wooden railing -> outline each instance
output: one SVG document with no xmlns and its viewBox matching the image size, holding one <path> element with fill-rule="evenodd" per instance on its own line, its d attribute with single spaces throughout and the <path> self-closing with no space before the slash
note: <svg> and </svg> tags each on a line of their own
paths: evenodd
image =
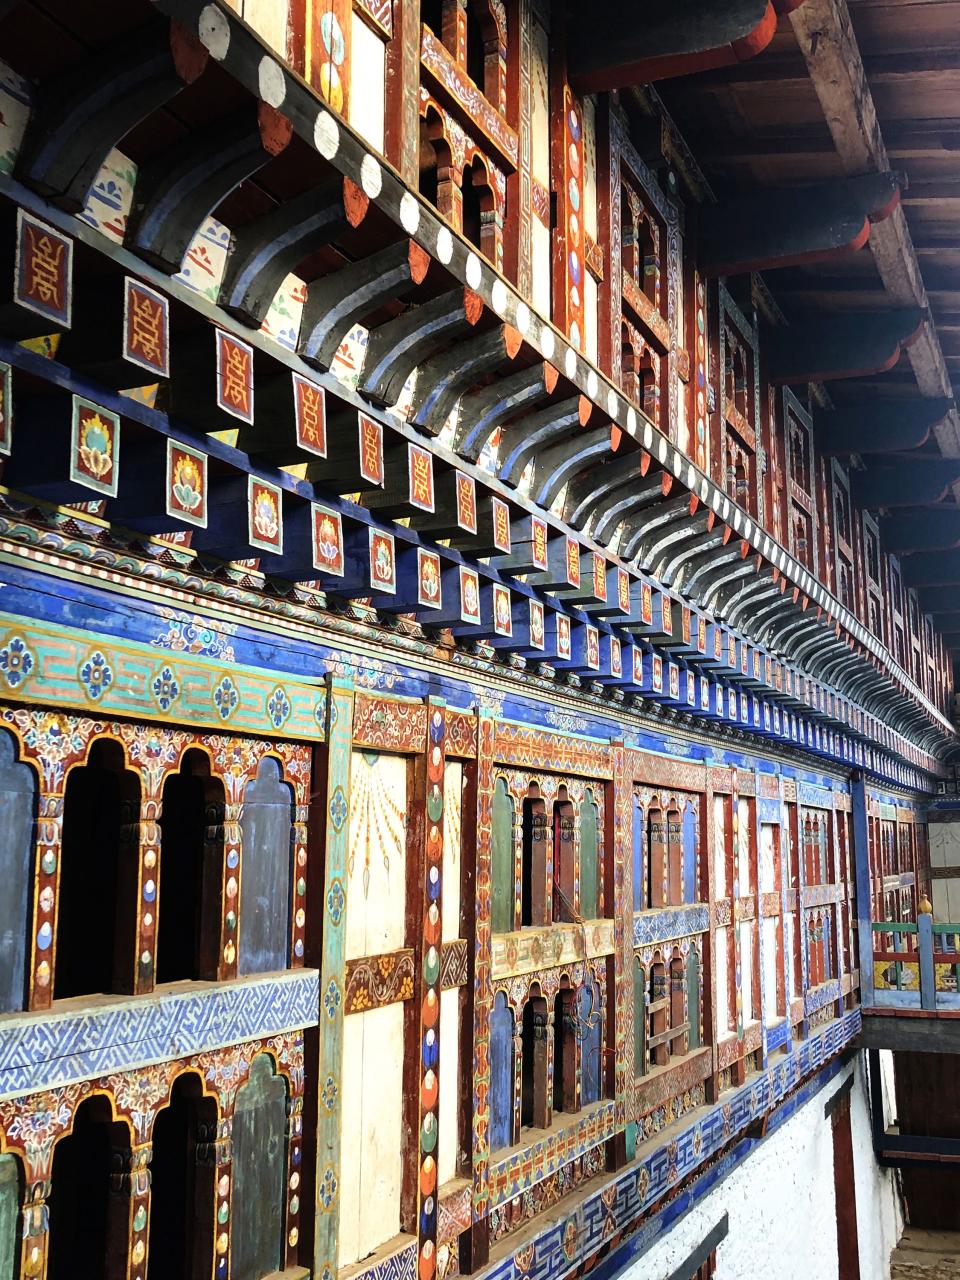
<svg viewBox="0 0 960 1280">
<path fill-rule="evenodd" d="M 931 914 L 921 914 L 916 922 L 886 922 L 873 924 L 873 989 L 875 1005 L 918 1009 L 933 1012 L 943 1009 L 960 1009 L 960 924 L 934 924 Z"/>
</svg>

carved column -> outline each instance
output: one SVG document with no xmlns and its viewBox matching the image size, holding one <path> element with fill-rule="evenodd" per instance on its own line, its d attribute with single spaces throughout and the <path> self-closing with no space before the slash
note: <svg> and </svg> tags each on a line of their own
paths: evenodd
<svg viewBox="0 0 960 1280">
<path fill-rule="evenodd" d="M 291 899 L 294 908 L 291 914 L 290 966 L 296 968 L 304 965 L 307 895 L 308 824 L 309 808 L 302 783 L 297 783 L 292 836 L 294 850 L 293 881 Z"/>
<path fill-rule="evenodd" d="M 555 1049 L 555 1006 L 548 1000 L 547 1011 L 546 1074 L 546 1102 L 545 1106 L 546 1122 L 545 1127 L 549 1128 L 553 1120 L 554 1080 L 554 1074 L 556 1058 Z M 561 1035 L 562 1033 L 562 1019 L 561 1021 Z"/>
<path fill-rule="evenodd" d="M 143 798 L 140 811 L 139 836 L 139 868 L 137 906 L 137 925 L 135 943 L 135 962 L 134 995 L 147 994 L 154 990 L 156 967 L 157 911 L 159 897 L 160 855 L 160 829 L 161 801 L 158 795 Z M 141 783 L 146 792 L 147 778 L 144 772 Z M 162 788 L 162 779 L 158 785 Z"/>
<path fill-rule="evenodd" d="M 44 1280 L 47 1274 L 49 1235 L 49 1212 L 47 1201 L 51 1193 L 51 1181 L 47 1178 L 27 1185 L 22 1213 L 22 1237 L 20 1275 L 28 1280 Z"/>
<path fill-rule="evenodd" d="M 220 981 L 236 978 L 238 970 L 238 928 L 240 905 L 242 862 L 242 850 L 240 820 L 243 804 L 234 794 L 224 807 L 223 820 L 223 853 L 221 930 L 217 977 Z M 239 780 L 233 780 L 236 786 Z"/>
<path fill-rule="evenodd" d="M 299 1260 L 300 1219 L 301 1199 L 300 1193 L 303 1133 L 303 1096 L 287 1094 L 287 1184 L 285 1193 L 286 1209 L 286 1226 L 284 1252 L 288 1268 L 296 1266 Z"/>
<path fill-rule="evenodd" d="M 150 1208 L 152 1144 L 148 1142 L 127 1150 L 114 1151 L 108 1214 L 107 1256 L 106 1274 L 110 1280 L 135 1280 L 143 1275 L 147 1259 Z"/>
<path fill-rule="evenodd" d="M 38 801 L 35 885 L 31 939 L 31 965 L 28 1006 L 31 1011 L 47 1010 L 51 1007 L 53 986 L 53 955 L 57 924 L 58 880 L 61 854 L 64 796 L 62 790 L 48 790 L 42 783 Z"/>
<path fill-rule="evenodd" d="M 230 1268 L 230 1227 L 232 1211 L 232 1116 L 221 1118 L 215 1125 L 204 1125 L 199 1128 L 196 1155 L 198 1170 L 208 1171 L 210 1176 L 205 1180 L 198 1177 L 197 1206 L 198 1221 L 213 1219 L 214 1257 L 214 1280 L 227 1280 Z M 207 1255 L 194 1260 L 205 1270 L 210 1266 L 206 1243 L 206 1232 L 197 1232 L 197 1252 Z"/>
</svg>

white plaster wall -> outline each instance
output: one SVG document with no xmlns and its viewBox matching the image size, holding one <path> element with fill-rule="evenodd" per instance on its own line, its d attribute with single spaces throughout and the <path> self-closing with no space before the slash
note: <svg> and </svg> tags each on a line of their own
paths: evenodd
<svg viewBox="0 0 960 1280">
<path fill-rule="evenodd" d="M 824 1118 L 824 1104 L 848 1076 L 847 1071 L 835 1079 L 760 1146 L 624 1273 L 626 1280 L 667 1280 L 688 1258 L 727 1212 L 730 1232 L 718 1248 L 716 1280 L 755 1280 L 760 1277 L 781 1277 L 792 1280 L 838 1280 L 831 1120 Z M 880 1169 L 873 1158 L 865 1077 L 858 1058 L 851 1105 L 861 1277 L 865 1280 L 889 1280 L 889 1256 L 902 1228 L 891 1173 Z"/>
<path fill-rule="evenodd" d="M 930 822 L 928 826 L 929 856 L 932 870 L 960 867 L 960 823 L 946 823 Z M 960 922 L 960 879 L 938 878 L 934 875 L 932 882 L 933 902 L 935 919 L 939 922 L 946 923 Z"/>
</svg>

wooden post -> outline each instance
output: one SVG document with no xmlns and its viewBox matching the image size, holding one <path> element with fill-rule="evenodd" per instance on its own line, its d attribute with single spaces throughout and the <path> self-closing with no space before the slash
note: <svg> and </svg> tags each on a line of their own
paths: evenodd
<svg viewBox="0 0 960 1280">
<path fill-rule="evenodd" d="M 474 1269 L 486 1264 L 489 1256 L 489 1162 L 490 1016 L 492 1004 L 491 869 L 495 723 L 492 716 L 481 712 L 478 723 L 476 866 L 476 902 L 474 987 L 473 1134 L 473 1225 L 470 1242 L 470 1261 Z"/>
<path fill-rule="evenodd" d="M 49 1177 L 40 1181 L 28 1180 L 22 1212 L 21 1264 L 19 1274 L 32 1280 L 46 1280 L 49 1243 L 49 1212 L 47 1201 L 51 1193 L 51 1183 Z"/>
<path fill-rule="evenodd" d="M 325 863 L 323 898 L 323 949 L 320 969 L 321 1027 L 317 1041 L 319 1058 L 317 1072 L 321 1103 L 318 1109 L 317 1130 L 313 1275 L 336 1276 L 338 1267 L 339 1192 L 341 1131 L 339 1098 L 342 1094 L 343 1022 L 343 994 L 344 990 L 347 863 L 349 843 L 349 795 L 352 746 L 353 694 L 352 684 L 329 677 L 326 736 L 326 805 L 323 824 Z"/>
<path fill-rule="evenodd" d="M 855 871 L 857 915 L 858 919 L 858 960 L 860 972 L 860 999 L 863 1007 L 871 1007 L 876 1003 L 873 980 L 873 952 L 871 887 L 866 785 L 863 773 L 858 771 L 852 783 L 853 842 L 852 849 Z"/>
<path fill-rule="evenodd" d="M 917 918 L 918 932 L 921 1009 L 933 1012 L 936 1008 L 936 981 L 933 948 L 933 918 L 931 912 L 919 913 Z"/>
<path fill-rule="evenodd" d="M 34 877 L 33 926 L 31 936 L 31 965 L 28 1006 L 31 1011 L 44 1011 L 51 1007 L 54 977 L 55 951 L 54 943 L 57 929 L 58 883 L 61 858 L 64 797 L 62 789 L 50 790 L 41 782 L 38 799 L 36 858 Z"/>
</svg>

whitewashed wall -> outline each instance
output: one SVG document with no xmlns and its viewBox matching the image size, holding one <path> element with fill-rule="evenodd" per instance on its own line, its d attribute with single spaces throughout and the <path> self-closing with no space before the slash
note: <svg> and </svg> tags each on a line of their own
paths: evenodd
<svg viewBox="0 0 960 1280">
<path fill-rule="evenodd" d="M 931 870 L 944 869 L 957 869 L 955 874 L 960 875 L 960 823 L 940 823 L 931 821 L 928 826 L 929 850 Z M 934 913 L 935 921 L 943 923 L 960 923 L 960 878 L 939 878 L 933 877 L 932 884 Z"/>
<path fill-rule="evenodd" d="M 727 1212 L 730 1232 L 717 1250 L 716 1280 L 755 1280 L 759 1277 L 801 1277 L 805 1280 L 838 1280 L 831 1120 L 824 1118 L 824 1105 L 850 1073 L 841 1074 L 774 1133 L 624 1274 L 625 1280 L 668 1280 Z M 891 1173 L 878 1167 L 873 1157 L 866 1078 L 858 1059 L 851 1103 L 861 1275 L 865 1280 L 889 1280 L 889 1257 L 903 1228 Z"/>
</svg>

